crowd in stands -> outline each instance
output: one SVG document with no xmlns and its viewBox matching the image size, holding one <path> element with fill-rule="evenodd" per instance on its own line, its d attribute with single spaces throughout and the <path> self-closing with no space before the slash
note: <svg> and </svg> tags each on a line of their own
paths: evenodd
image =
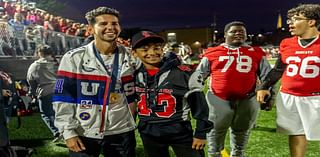
<svg viewBox="0 0 320 157">
<path fill-rule="evenodd" d="M 263 49 L 266 53 L 268 58 L 277 58 L 279 54 L 279 47 L 277 46 L 265 46 L 267 47 L 263 47 Z"/>
<path fill-rule="evenodd" d="M 44 10 L 37 8 L 33 5 L 29 5 L 32 4 L 21 0 L 15 1 L 5 1 L 7 2 L 0 1 L 0 39 L 1 43 L 0 55 L 17 56 L 32 56 L 37 45 L 42 44 L 47 44 L 53 47 L 53 48 L 58 55 L 63 53 L 78 46 L 83 42 L 84 38 L 88 37 L 89 33 L 87 31 L 87 25 L 76 22 L 75 21 L 51 14 Z"/>
<path fill-rule="evenodd" d="M 87 30 L 88 25 L 71 20 L 60 16 L 56 16 L 44 10 L 37 8 L 33 3 L 29 3 L 24 0 L 19 0 L 15 1 L 0 1 L 0 56 L 33 56 L 35 48 L 40 44 L 47 44 L 51 46 L 58 56 L 69 50 L 77 47 L 84 43 L 86 38 L 88 38 L 89 34 Z M 197 64 L 197 63 L 201 57 L 202 52 L 194 52 L 189 45 L 181 43 L 182 44 L 174 43 L 167 43 L 164 51 L 173 51 L 177 53 L 185 64 Z M 277 47 L 268 47 L 263 49 L 273 58 L 277 56 L 278 52 Z M 117 41 L 118 43 L 130 48 L 130 41 L 119 37 Z"/>
</svg>

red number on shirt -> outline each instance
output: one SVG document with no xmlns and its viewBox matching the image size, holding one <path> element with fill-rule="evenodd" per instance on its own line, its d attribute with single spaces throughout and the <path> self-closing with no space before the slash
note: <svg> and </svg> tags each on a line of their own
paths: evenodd
<svg viewBox="0 0 320 157">
<path fill-rule="evenodd" d="M 162 105 L 163 107 L 163 112 L 155 112 L 155 113 L 158 117 L 162 117 L 167 118 L 171 117 L 176 111 L 175 106 L 176 108 L 176 100 L 172 95 L 164 93 L 158 93 L 158 105 Z M 146 96 L 145 94 L 141 94 L 141 99 L 138 103 L 139 113 L 139 115 L 150 116 L 150 114 L 152 111 L 151 109 L 147 107 L 146 102 Z"/>
</svg>

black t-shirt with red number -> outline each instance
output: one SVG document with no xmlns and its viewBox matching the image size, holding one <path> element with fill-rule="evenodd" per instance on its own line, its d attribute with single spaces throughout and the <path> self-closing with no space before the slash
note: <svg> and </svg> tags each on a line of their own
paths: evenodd
<svg viewBox="0 0 320 157">
<path fill-rule="evenodd" d="M 202 92 L 192 92 L 189 88 L 189 80 L 192 74 L 192 70 L 186 65 L 181 65 L 179 59 L 174 55 L 169 55 L 164 57 L 158 72 L 154 75 L 150 75 L 150 70 L 146 70 L 144 66 L 140 66 L 137 70 L 135 75 L 136 79 L 135 90 L 136 88 L 139 122 L 139 131 L 143 133 L 155 136 L 159 135 L 160 136 L 166 134 L 183 132 L 187 128 L 179 127 L 178 131 L 175 124 L 187 122 L 187 127 L 190 123 L 190 110 L 192 115 L 197 121 L 197 126 L 195 135 L 199 138 L 205 138 L 205 133 L 211 129 L 213 124 L 208 119 L 208 107 Z M 174 128 L 161 130 L 165 126 Z M 146 125 L 152 125 L 156 127 L 146 127 Z"/>
</svg>

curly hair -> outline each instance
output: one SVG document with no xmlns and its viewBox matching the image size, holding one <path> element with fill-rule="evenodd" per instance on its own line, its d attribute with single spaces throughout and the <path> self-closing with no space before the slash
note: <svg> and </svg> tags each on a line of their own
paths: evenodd
<svg viewBox="0 0 320 157">
<path fill-rule="evenodd" d="M 106 7 L 99 7 L 90 11 L 85 14 L 85 17 L 88 23 L 88 24 L 93 25 L 96 23 L 96 17 L 104 14 L 108 14 L 116 16 L 118 19 L 119 17 L 119 11 L 115 10 L 117 9 Z"/>
<path fill-rule="evenodd" d="M 288 9 L 287 16 L 289 19 L 294 16 L 297 15 L 302 15 L 309 19 L 313 19 L 316 20 L 316 25 L 319 31 L 320 27 L 320 5 L 318 4 L 300 4 L 300 5 L 296 7 L 289 10 Z"/>
</svg>

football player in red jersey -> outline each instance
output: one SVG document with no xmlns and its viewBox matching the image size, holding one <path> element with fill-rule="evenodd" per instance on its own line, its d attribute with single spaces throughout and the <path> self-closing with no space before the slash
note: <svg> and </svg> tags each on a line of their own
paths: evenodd
<svg viewBox="0 0 320 157">
<path fill-rule="evenodd" d="M 208 152 L 209 156 L 220 157 L 221 155 L 220 151 L 224 149 L 224 145 L 225 137 L 229 128 L 231 128 L 230 136 L 231 142 L 231 156 L 236 157 L 240 157 L 244 156 L 244 152 L 249 136 L 250 131 L 255 123 L 260 108 L 255 96 L 255 91 L 257 78 L 262 79 L 264 78 L 266 73 L 271 69 L 269 64 L 266 59 L 265 54 L 261 48 L 257 47 L 253 47 L 244 43 L 247 38 L 245 25 L 243 22 L 233 21 L 226 25 L 224 31 L 226 42 L 218 46 L 209 48 L 208 48 L 196 70 L 204 78 L 210 77 L 209 82 L 209 90 L 207 93 L 206 97 L 209 104 L 209 119 L 214 122 L 215 127 L 209 132 L 207 137 L 208 143 Z"/>
<path fill-rule="evenodd" d="M 257 92 L 257 99 L 260 103 L 264 103 L 264 97 L 270 93 L 263 89 L 267 89 L 274 84 L 281 78 L 281 86 L 280 91 L 276 99 L 277 107 L 277 127 L 278 131 L 289 135 L 289 144 L 290 152 L 292 157 L 304 157 L 308 140 L 320 141 L 320 76 L 319 72 L 320 64 L 320 39 L 319 35 L 320 19 L 320 4 L 303 4 L 288 11 L 288 18 L 289 30 L 294 37 L 288 38 L 283 40 L 280 45 L 280 55 L 274 67 L 263 81 Z"/>
<path fill-rule="evenodd" d="M 132 37 L 132 48 L 134 56 L 138 58 L 143 63 L 137 66 L 137 70 L 135 74 L 136 81 L 136 93 L 138 97 L 137 103 L 139 120 L 138 129 L 144 146 L 144 150 L 147 156 L 152 157 L 170 157 L 169 152 L 169 146 L 171 146 L 177 157 L 205 157 L 204 150 L 206 142 L 206 133 L 210 131 L 213 125 L 208 119 L 208 106 L 201 88 L 203 80 L 192 75 L 192 71 L 189 67 L 182 65 L 180 61 L 174 53 L 168 53 L 163 57 L 163 47 L 164 39 L 152 32 L 148 31 L 141 31 Z M 194 136 L 189 115 L 190 111 L 196 120 L 196 126 Z"/>
</svg>

